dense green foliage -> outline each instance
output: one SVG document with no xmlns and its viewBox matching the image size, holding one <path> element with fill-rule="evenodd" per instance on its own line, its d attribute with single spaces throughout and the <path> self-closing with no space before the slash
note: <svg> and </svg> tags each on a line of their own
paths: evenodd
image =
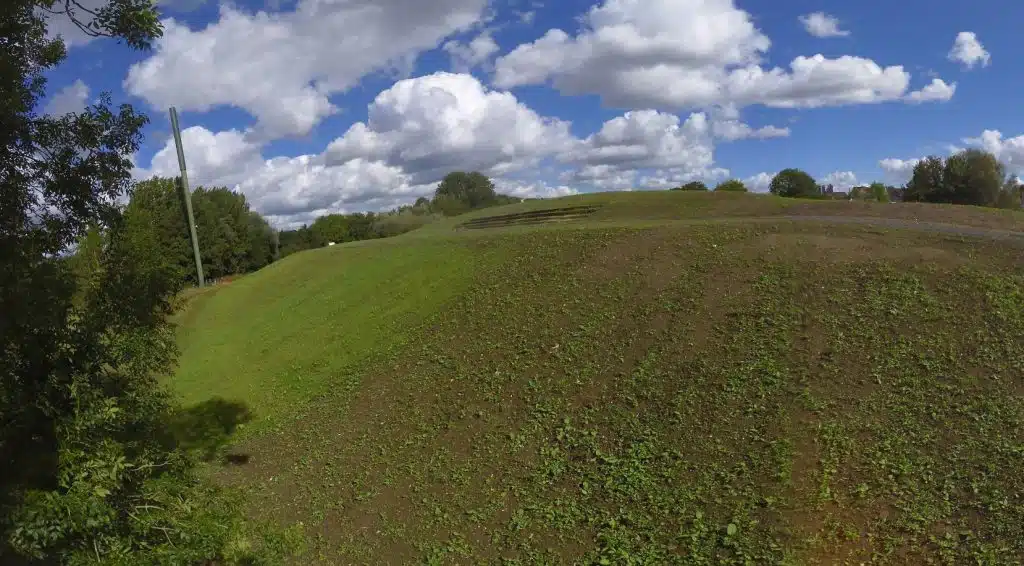
<svg viewBox="0 0 1024 566">
<path fill-rule="evenodd" d="M 35 112 L 46 88 L 45 74 L 66 58 L 62 40 L 47 38 L 44 10 L 73 20 L 89 34 L 115 37 L 135 48 L 147 48 L 161 33 L 154 6 L 147 0 L 112 0 L 95 11 L 77 10 L 75 1 L 10 0 L 0 13 L 0 271 L 0 564 L 191 564 L 208 560 L 230 562 L 243 558 L 241 516 L 228 496 L 201 483 L 193 474 L 193 460 L 166 426 L 176 409 L 154 377 L 171 371 L 177 353 L 169 321 L 170 300 L 181 284 L 171 263 L 164 260 L 156 218 L 145 212 L 123 215 L 116 201 L 130 188 L 132 164 L 129 158 L 138 148 L 145 118 L 126 105 L 111 110 L 108 96 L 80 112 L 56 117 Z M 71 260 L 65 255 L 77 243 L 80 253 Z"/>
<path fill-rule="evenodd" d="M 821 192 L 815 180 L 810 175 L 803 171 L 798 169 L 789 168 L 781 171 L 772 179 L 770 186 L 770 193 L 784 197 L 801 197 L 805 198 L 810 197 L 819 196 Z"/>
<path fill-rule="evenodd" d="M 730 179 L 720 183 L 715 187 L 715 191 L 747 192 L 749 190 L 744 183 L 737 179 Z"/>
<path fill-rule="evenodd" d="M 395 236 L 418 228 L 434 220 L 435 216 L 430 213 L 413 213 L 410 206 L 384 213 L 373 213 L 329 214 L 316 218 L 311 225 L 292 230 L 284 230 L 279 233 L 279 254 L 283 257 L 299 251 L 321 247 L 332 243 L 339 243 Z"/>
<path fill-rule="evenodd" d="M 670 190 L 691 191 L 707 191 L 709 190 L 705 183 L 701 181 L 693 181 L 672 189 Z"/>
<path fill-rule="evenodd" d="M 477 209 L 519 202 L 522 199 L 496 193 L 493 182 L 481 173 L 456 171 L 448 174 L 444 177 L 436 189 L 433 198 L 429 204 L 431 210 L 446 216 L 456 216 Z"/>
<path fill-rule="evenodd" d="M 191 197 L 205 276 L 212 281 L 225 276 L 255 271 L 273 261 L 275 252 L 274 231 L 264 218 L 250 209 L 244 195 L 225 188 L 211 188 L 197 187 Z M 193 283 L 196 279 L 194 261 L 177 180 L 168 178 L 154 178 L 136 184 L 125 214 L 130 217 L 136 215 L 147 218 L 157 232 L 161 243 L 161 256 L 172 266 L 177 277 Z"/>
<path fill-rule="evenodd" d="M 458 171 L 447 174 L 442 180 L 435 191 L 433 205 L 445 215 L 456 215 L 456 211 L 464 209 L 467 211 L 492 205 L 497 197 L 493 182 L 489 178 L 478 172 L 464 172 Z"/>
<path fill-rule="evenodd" d="M 904 200 L 913 201 L 1013 208 L 1020 208 L 1020 187 L 1014 178 L 1007 178 L 1005 168 L 992 153 L 969 148 L 944 159 L 933 156 L 923 159 L 914 168 L 912 178 L 907 184 Z"/>
</svg>

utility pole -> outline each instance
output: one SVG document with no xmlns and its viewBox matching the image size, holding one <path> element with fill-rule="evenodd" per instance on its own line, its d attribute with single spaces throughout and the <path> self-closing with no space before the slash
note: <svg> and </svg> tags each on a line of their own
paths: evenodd
<svg viewBox="0 0 1024 566">
<path fill-rule="evenodd" d="M 205 287 L 205 282 L 200 251 L 193 213 L 185 161 L 181 139 L 177 113 L 175 107 L 170 107 L 170 117 L 180 170 L 181 195 L 185 206 L 186 220 L 189 230 L 190 239 L 193 250 L 199 287 Z"/>
<path fill-rule="evenodd" d="M 272 228 L 273 232 L 274 251 L 273 260 L 277 262 L 280 258 L 280 249 L 279 234 L 279 230 Z"/>
</svg>

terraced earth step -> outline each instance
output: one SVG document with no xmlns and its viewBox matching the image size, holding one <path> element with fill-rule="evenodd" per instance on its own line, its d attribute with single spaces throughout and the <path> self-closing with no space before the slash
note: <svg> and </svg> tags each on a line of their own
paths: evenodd
<svg viewBox="0 0 1024 566">
<path fill-rule="evenodd" d="M 599 206 L 588 205 L 539 210 L 473 219 L 460 224 L 457 228 L 474 229 L 524 224 L 532 224 L 560 219 L 574 219 L 583 218 L 592 214 L 598 210 Z"/>
</svg>

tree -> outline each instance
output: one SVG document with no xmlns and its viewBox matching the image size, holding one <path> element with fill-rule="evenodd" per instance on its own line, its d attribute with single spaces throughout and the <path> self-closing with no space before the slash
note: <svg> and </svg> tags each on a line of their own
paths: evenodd
<svg viewBox="0 0 1024 566">
<path fill-rule="evenodd" d="M 1001 195 L 1006 191 L 1007 181 L 1005 169 L 993 154 L 975 149 L 967 149 L 950 156 L 944 161 L 940 158 L 932 156 L 921 161 L 915 166 L 912 177 L 906 188 L 904 200 L 984 206 L 998 206 L 1000 202 L 1007 202 L 1008 198 Z"/>
<path fill-rule="evenodd" d="M 431 206 L 430 200 L 425 197 L 419 197 L 417 199 L 412 207 L 412 213 L 418 215 L 422 215 L 431 213 Z"/>
<path fill-rule="evenodd" d="M 748 192 L 747 188 L 743 182 L 737 179 L 730 179 L 725 181 L 724 181 L 715 187 L 714 191 L 739 192 Z"/>
<path fill-rule="evenodd" d="M 468 173 L 457 171 L 449 173 L 445 176 L 435 191 L 434 202 L 438 203 L 449 211 L 470 210 L 491 205 L 495 200 L 497 195 L 493 184 L 489 178 L 478 172 L 472 172 Z M 444 214 L 451 215 L 447 211 L 441 210 Z"/>
<path fill-rule="evenodd" d="M 672 190 L 689 191 L 707 191 L 709 190 L 705 183 L 701 181 L 692 181 Z"/>
<path fill-rule="evenodd" d="M 1024 185 L 1022 185 L 1016 175 L 1012 175 L 1006 181 L 995 204 L 998 208 L 1011 209 L 1017 209 L 1024 208 Z"/>
<path fill-rule="evenodd" d="M 250 211 L 248 217 L 248 225 L 247 229 L 248 241 L 246 248 L 246 259 L 245 272 L 254 271 L 273 262 L 275 249 L 274 240 L 274 230 L 264 217 L 254 211 Z"/>
<path fill-rule="evenodd" d="M 273 231 L 265 219 L 250 209 L 244 195 L 222 187 L 209 188 L 198 187 L 191 193 L 204 271 L 210 279 L 254 271 L 273 261 Z M 155 177 L 135 184 L 125 215 L 147 214 L 160 236 L 161 254 L 167 261 L 176 266 L 180 278 L 187 282 L 197 282 L 191 245 L 189 241 L 180 187 L 177 179 Z"/>
<path fill-rule="evenodd" d="M 324 245 L 327 242 L 319 242 L 310 228 L 305 225 L 297 229 L 281 231 L 279 235 L 280 257 L 284 257 L 290 254 Z"/>
<path fill-rule="evenodd" d="M 1006 172 L 1003 166 L 993 154 L 977 149 L 967 149 L 951 156 L 946 160 L 943 179 L 947 186 L 952 204 L 960 204 L 986 206 L 995 206 L 1006 181 Z"/>
<path fill-rule="evenodd" d="M 918 162 L 914 167 L 911 180 L 907 183 L 904 200 L 908 202 L 942 202 L 942 199 L 950 197 L 946 193 L 944 183 L 944 164 L 940 157 L 930 156 Z"/>
<path fill-rule="evenodd" d="M 889 192 L 887 188 L 883 183 L 877 182 L 873 182 L 869 187 L 869 193 L 874 200 L 884 203 L 889 201 Z"/>
<path fill-rule="evenodd" d="M 175 276 L 184 281 L 196 282 L 195 265 L 185 217 L 185 208 L 176 179 L 155 177 L 148 180 L 136 183 L 132 189 L 129 203 L 124 213 L 126 217 L 144 216 L 150 225 L 157 233 L 161 243 L 161 255 L 168 264 L 175 267 Z M 142 223 L 129 224 L 129 229 L 140 229 L 146 225 Z"/>
<path fill-rule="evenodd" d="M 0 12 L 0 204 L 0 426 L 0 562 L 180 564 L 228 561 L 228 543 L 238 528 L 239 516 L 218 492 L 200 483 L 192 472 L 192 459 L 167 435 L 165 425 L 174 405 L 155 377 L 168 371 L 174 359 L 174 336 L 168 318 L 177 284 L 172 267 L 160 254 L 161 235 L 148 210 L 124 215 L 118 203 L 131 186 L 131 155 L 138 150 L 146 118 L 125 104 L 113 111 L 107 94 L 83 111 L 62 116 L 39 115 L 36 108 L 45 94 L 46 74 L 66 58 L 63 40 L 48 38 L 46 17 L 68 17 L 89 35 L 115 37 L 135 49 L 146 49 L 161 33 L 157 12 L 150 0 L 112 0 L 92 11 L 71 0 L 7 0 Z M 67 257 L 76 242 L 80 247 L 76 262 Z"/>
<path fill-rule="evenodd" d="M 797 169 L 789 168 L 781 171 L 772 179 L 770 186 L 770 192 L 776 195 L 786 197 L 811 197 L 820 194 L 816 181 L 804 171 Z"/>
</svg>

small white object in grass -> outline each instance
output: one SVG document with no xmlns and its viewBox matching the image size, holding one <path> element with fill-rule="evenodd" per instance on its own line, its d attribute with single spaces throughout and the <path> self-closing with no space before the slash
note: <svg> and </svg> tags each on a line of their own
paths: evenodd
<svg viewBox="0 0 1024 566">
<path fill-rule="evenodd" d="M 333 246 L 337 244 L 334 242 L 328 242 L 328 246 Z"/>
</svg>

